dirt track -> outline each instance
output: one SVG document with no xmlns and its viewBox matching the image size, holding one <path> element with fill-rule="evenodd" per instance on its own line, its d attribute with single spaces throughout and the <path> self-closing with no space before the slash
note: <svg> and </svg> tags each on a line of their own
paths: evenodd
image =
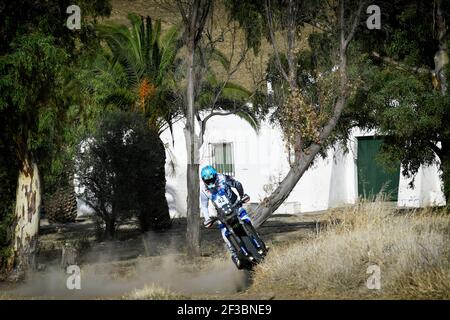
<svg viewBox="0 0 450 320">
<path fill-rule="evenodd" d="M 163 232 L 151 232 L 141 235 L 133 224 L 122 226 L 118 233 L 117 240 L 102 242 L 95 241 L 95 228 L 93 222 L 89 220 L 63 225 L 50 225 L 44 220 L 42 221 L 38 260 L 39 271 L 30 276 L 25 282 L 14 284 L 0 284 L 0 298 L 17 298 L 95 299 L 119 298 L 135 289 L 154 284 L 191 298 L 212 299 L 272 299 L 270 292 L 264 296 L 248 296 L 245 291 L 250 282 L 250 275 L 236 269 L 229 259 L 218 229 L 201 229 L 201 256 L 193 260 L 187 258 L 185 254 L 185 237 L 186 223 L 185 219 L 175 219 L 171 229 Z M 277 215 L 264 224 L 260 231 L 262 238 L 271 246 L 305 238 L 319 227 L 320 214 L 316 215 Z M 78 249 L 77 263 L 82 271 L 82 290 L 67 290 L 66 283 L 67 275 L 61 267 L 61 248 L 66 243 L 74 244 Z"/>
</svg>

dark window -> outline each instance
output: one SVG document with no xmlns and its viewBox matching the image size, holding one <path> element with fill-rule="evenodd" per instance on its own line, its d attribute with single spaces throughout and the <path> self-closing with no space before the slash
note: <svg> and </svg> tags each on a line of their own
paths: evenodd
<svg viewBox="0 0 450 320">
<path fill-rule="evenodd" d="M 234 176 L 235 172 L 234 162 L 233 145 L 232 143 L 210 143 L 209 145 L 211 161 L 212 166 L 220 173 L 231 176 Z"/>
</svg>

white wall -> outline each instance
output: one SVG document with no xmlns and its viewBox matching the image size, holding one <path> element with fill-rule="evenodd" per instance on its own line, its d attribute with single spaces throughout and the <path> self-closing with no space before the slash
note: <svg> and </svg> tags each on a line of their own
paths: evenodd
<svg viewBox="0 0 450 320">
<path fill-rule="evenodd" d="M 445 205 L 445 198 L 442 189 L 442 183 L 439 177 L 439 168 L 435 165 L 430 166 L 421 166 L 416 176 L 415 176 L 413 188 L 409 186 L 410 182 L 414 179 L 401 176 L 400 181 L 398 203 L 398 207 L 423 207 L 435 205 Z"/>
<path fill-rule="evenodd" d="M 208 121 L 205 136 L 205 142 L 201 150 L 200 167 L 209 163 L 207 143 L 228 142 L 233 142 L 234 148 L 235 172 L 236 178 L 243 184 L 245 192 L 249 194 L 253 202 L 259 202 L 271 192 L 286 174 L 289 170 L 288 157 L 282 135 L 280 130 L 265 122 L 261 124 L 261 129 L 258 134 L 252 129 L 250 125 L 235 115 L 213 117 Z M 373 135 L 375 131 L 362 131 L 358 129 L 353 129 L 348 146 L 349 152 L 345 154 L 340 148 L 328 151 L 326 159 L 318 158 L 310 169 L 306 172 L 285 202 L 275 213 L 292 213 L 317 211 L 346 204 L 355 203 L 358 196 L 356 159 L 357 161 L 357 136 Z M 186 153 L 185 140 L 183 132 L 184 122 L 179 120 L 174 126 L 174 133 L 175 145 L 171 144 L 171 137 L 168 131 L 163 133 L 162 140 L 170 145 L 171 153 L 175 154 L 176 166 L 175 175 L 170 176 L 170 167 L 166 164 L 167 180 L 167 195 L 171 216 L 184 216 L 186 211 Z M 423 206 L 445 203 L 436 166 L 421 168 L 416 178 L 416 184 L 412 190 L 407 187 L 408 179 L 400 175 L 398 202 L 398 206 Z"/>
</svg>

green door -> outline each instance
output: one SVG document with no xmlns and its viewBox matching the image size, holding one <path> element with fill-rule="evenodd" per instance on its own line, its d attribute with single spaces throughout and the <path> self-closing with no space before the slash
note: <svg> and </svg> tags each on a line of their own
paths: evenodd
<svg viewBox="0 0 450 320">
<path fill-rule="evenodd" d="M 398 195 L 398 189 L 400 174 L 400 162 L 395 168 L 389 169 L 384 167 L 377 158 L 382 142 L 381 138 L 371 136 L 369 137 L 358 137 L 358 151 L 357 162 L 358 184 L 358 194 L 360 197 L 372 199 L 381 191 L 386 194 L 387 199 L 391 201 L 397 201 Z"/>
</svg>

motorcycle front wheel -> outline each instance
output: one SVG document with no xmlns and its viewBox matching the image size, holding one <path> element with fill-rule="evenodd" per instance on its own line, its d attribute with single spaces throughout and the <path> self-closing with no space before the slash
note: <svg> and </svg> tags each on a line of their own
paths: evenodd
<svg viewBox="0 0 450 320">
<path fill-rule="evenodd" d="M 252 238 L 258 243 L 260 247 L 258 251 L 262 250 L 262 253 L 259 254 L 263 256 L 263 257 L 266 255 L 267 251 L 266 245 L 265 244 L 263 240 L 262 240 L 257 232 L 253 226 L 254 225 L 249 224 L 245 224 L 244 228 L 248 236 Z"/>
<path fill-rule="evenodd" d="M 254 259 L 254 263 L 259 263 L 262 261 L 263 257 L 258 251 L 258 248 L 256 248 L 252 240 L 249 236 L 242 236 L 241 239 L 244 244 L 246 248 Z"/>
</svg>

